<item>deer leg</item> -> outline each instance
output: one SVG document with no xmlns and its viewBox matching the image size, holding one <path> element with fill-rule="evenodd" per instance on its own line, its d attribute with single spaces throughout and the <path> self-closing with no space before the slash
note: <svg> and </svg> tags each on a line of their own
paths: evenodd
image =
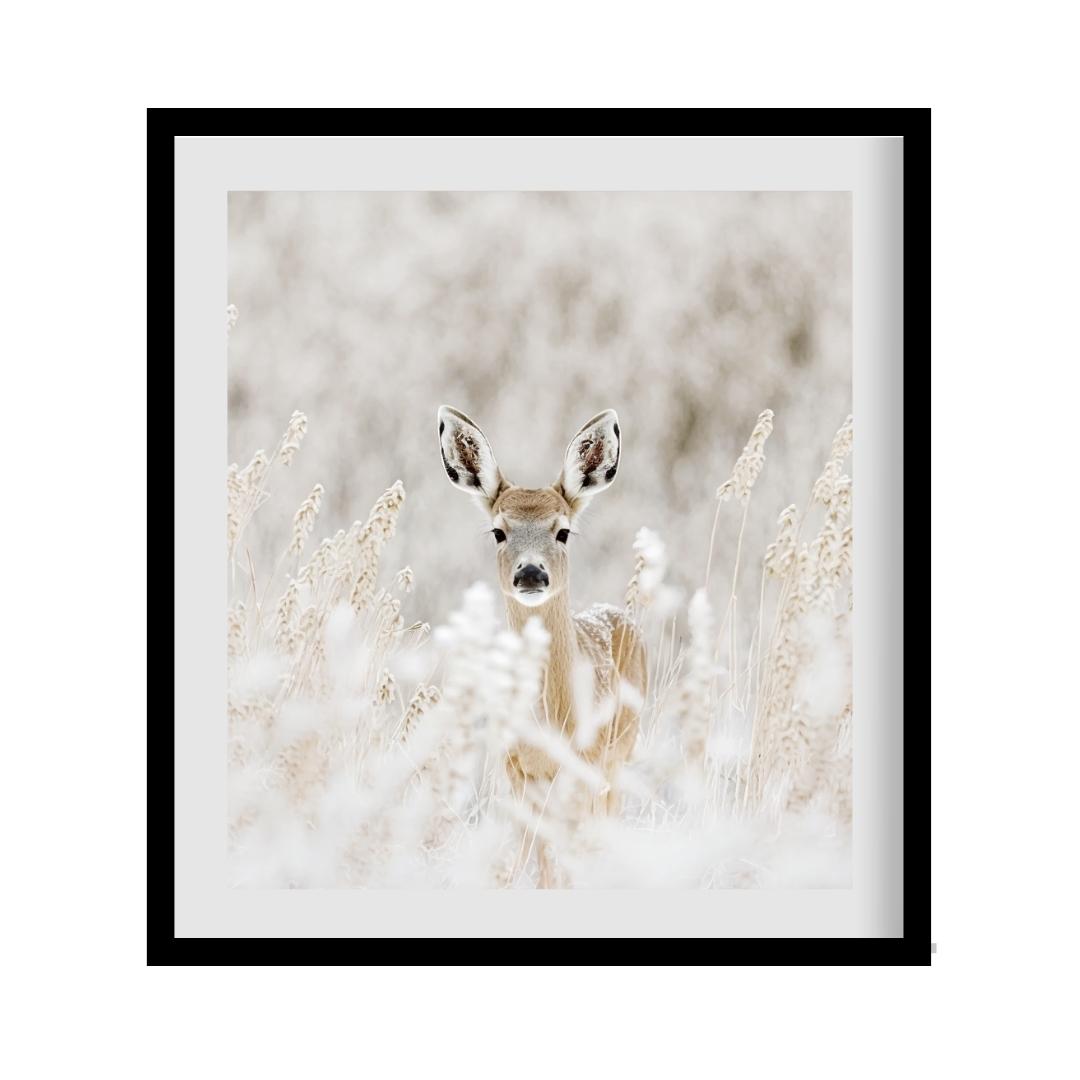
<svg viewBox="0 0 1080 1080">
<path fill-rule="evenodd" d="M 506 767 L 511 783 L 511 795 L 519 809 L 525 807 L 526 797 L 527 775 L 516 758 L 512 755 L 507 758 Z M 511 870 L 510 882 L 516 881 L 521 871 L 528 863 L 532 845 L 536 841 L 532 831 L 523 824 L 520 830 L 520 840 Z"/>
<path fill-rule="evenodd" d="M 511 880 L 516 880 L 521 871 L 527 866 L 535 849 L 539 874 L 538 888 L 552 888 L 557 886 L 557 868 L 549 843 L 543 839 L 537 830 L 522 824 L 518 852 L 512 869 Z M 512 795 L 519 808 L 536 813 L 537 809 L 529 785 L 529 776 L 515 756 L 507 758 L 507 770 L 510 776 Z"/>
</svg>

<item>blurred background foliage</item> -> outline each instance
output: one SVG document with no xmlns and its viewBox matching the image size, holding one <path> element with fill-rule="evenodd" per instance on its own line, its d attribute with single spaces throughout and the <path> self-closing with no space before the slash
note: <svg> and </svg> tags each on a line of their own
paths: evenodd
<svg viewBox="0 0 1080 1080">
<path fill-rule="evenodd" d="M 310 430 L 292 467 L 274 470 L 271 498 L 249 543 L 257 566 L 271 564 L 287 541 L 290 516 L 316 481 L 327 489 L 313 542 L 363 517 L 384 488 L 400 478 L 409 494 L 385 566 L 388 574 L 409 563 L 417 576 L 409 616 L 436 624 L 458 603 L 462 590 L 475 579 L 494 583 L 493 541 L 478 510 L 448 483 L 440 463 L 434 415 L 444 401 L 469 414 L 485 431 L 507 478 L 530 487 L 555 481 L 567 441 L 584 421 L 607 406 L 618 410 L 623 436 L 622 466 L 615 486 L 592 505 L 574 545 L 574 599 L 579 608 L 598 600 L 620 603 L 633 565 L 631 542 L 641 524 L 657 529 L 670 550 L 669 582 L 690 591 L 702 582 L 718 484 L 726 479 L 762 408 L 777 414 L 764 472 L 755 488 L 744 549 L 759 561 L 784 505 L 803 504 L 851 404 L 851 205 L 847 192 L 688 193 L 236 192 L 229 197 L 229 301 L 240 309 L 229 343 L 229 460 L 245 464 L 258 448 L 273 449 L 294 408 L 308 414 Z M 733 561 L 740 508 L 725 506 L 718 533 L 713 594 L 720 597 Z M 746 603 L 756 610 L 757 575 L 747 574 Z"/>
</svg>

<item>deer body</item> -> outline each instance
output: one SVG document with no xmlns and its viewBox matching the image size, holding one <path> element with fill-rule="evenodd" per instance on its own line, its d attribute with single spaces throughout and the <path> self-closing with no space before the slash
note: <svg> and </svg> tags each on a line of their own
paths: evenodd
<svg viewBox="0 0 1080 1080">
<path fill-rule="evenodd" d="M 583 757 L 609 775 L 630 757 L 638 734 L 638 698 L 643 700 L 647 689 L 645 655 L 638 631 L 621 610 L 607 604 L 599 604 L 572 616 L 565 601 L 554 600 L 538 613 L 550 636 L 549 657 L 540 712 L 549 725 L 574 742 L 579 727 L 572 674 L 583 662 L 593 669 L 593 707 L 604 708 L 607 701 L 613 714 L 611 721 L 602 725 L 581 751 Z M 523 780 L 552 780 L 558 767 L 540 748 L 521 744 L 510 753 L 507 763 L 513 777 Z M 507 606 L 511 628 L 520 633 L 528 617 L 538 614 L 508 599 Z M 623 683 L 634 691 L 635 704 L 621 704 L 626 692 Z M 607 808 L 614 811 L 616 804 L 614 793 L 609 796 Z"/>
<path fill-rule="evenodd" d="M 551 638 L 541 700 L 537 704 L 538 717 L 572 742 L 583 758 L 601 769 L 610 780 L 631 755 L 637 735 L 638 715 L 647 687 L 645 650 L 637 627 L 623 610 L 601 603 L 575 615 L 570 608 L 568 547 L 574 524 L 590 500 L 613 483 L 619 466 L 621 435 L 616 414 L 611 409 L 591 419 L 570 441 L 558 479 L 551 487 L 530 489 L 511 484 L 501 474 L 485 435 L 466 415 L 444 405 L 439 411 L 439 435 L 444 467 L 451 482 L 474 497 L 490 518 L 496 543 L 498 574 L 511 628 L 520 633 L 530 617 L 540 619 Z M 506 766 L 517 784 L 554 779 L 558 767 L 541 748 L 523 743 L 509 752 Z M 579 732 L 581 693 L 575 694 L 575 678 L 584 663 L 591 671 L 593 703 L 606 709 L 597 731 Z M 614 788 L 609 786 L 605 810 L 616 811 L 618 803 Z"/>
</svg>

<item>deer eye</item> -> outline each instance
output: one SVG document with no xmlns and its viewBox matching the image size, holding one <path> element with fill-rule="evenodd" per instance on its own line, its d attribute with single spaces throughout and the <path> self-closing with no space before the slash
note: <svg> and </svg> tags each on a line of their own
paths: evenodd
<svg viewBox="0 0 1080 1080">
<path fill-rule="evenodd" d="M 506 535 L 504 531 L 495 527 L 491 531 L 492 531 L 497 543 L 502 544 L 506 539 Z"/>
<path fill-rule="evenodd" d="M 570 534 L 570 529 L 562 528 L 556 534 L 556 540 L 561 543 L 565 544 L 567 541 Z"/>
</svg>

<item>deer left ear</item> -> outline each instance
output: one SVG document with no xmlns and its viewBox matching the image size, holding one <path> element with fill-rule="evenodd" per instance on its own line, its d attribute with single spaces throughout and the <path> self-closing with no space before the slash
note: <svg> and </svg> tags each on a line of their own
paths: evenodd
<svg viewBox="0 0 1080 1080">
<path fill-rule="evenodd" d="M 491 508 L 503 485 L 503 480 L 490 445 L 480 428 L 463 413 L 444 404 L 438 411 L 438 432 L 444 469 L 452 484 L 477 498 L 484 507 Z"/>
<path fill-rule="evenodd" d="M 616 412 L 609 409 L 590 419 L 577 433 L 567 447 L 559 483 L 567 500 L 576 513 L 591 497 L 610 486 L 617 474 L 620 458 L 621 434 Z"/>
</svg>

